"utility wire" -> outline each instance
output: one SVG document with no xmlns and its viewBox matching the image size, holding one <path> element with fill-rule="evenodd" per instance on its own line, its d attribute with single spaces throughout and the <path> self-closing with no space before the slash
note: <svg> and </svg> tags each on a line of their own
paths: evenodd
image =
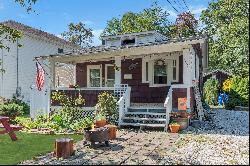
<svg viewBox="0 0 250 166">
<path fill-rule="evenodd" d="M 184 6 L 183 8 L 183 5 L 177 0 L 177 3 L 176 0 L 173 0 L 175 4 L 179 7 L 182 12 L 182 10 L 185 11 L 186 10 Z"/>
<path fill-rule="evenodd" d="M 182 0 L 188 10 L 189 11 L 190 11 L 185 0 Z"/>
<path fill-rule="evenodd" d="M 173 7 L 173 8 L 178 14 L 179 12 L 172 4 L 169 0 L 166 1 Z"/>
</svg>

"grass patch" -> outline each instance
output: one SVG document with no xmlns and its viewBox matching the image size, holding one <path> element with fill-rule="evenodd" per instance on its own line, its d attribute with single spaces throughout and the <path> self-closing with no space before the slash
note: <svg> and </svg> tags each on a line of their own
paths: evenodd
<svg viewBox="0 0 250 166">
<path fill-rule="evenodd" d="M 16 141 L 11 141 L 11 140 L 8 134 L 0 135 L 0 163 L 1 165 L 5 164 L 14 165 L 12 164 L 17 164 L 24 160 L 28 160 L 33 158 L 33 157 L 47 153 L 53 151 L 55 139 L 64 137 L 73 138 L 75 144 L 75 142 L 83 139 L 83 135 L 47 135 L 35 134 L 31 134 L 20 132 L 16 132 L 16 133 L 18 140 Z"/>
</svg>

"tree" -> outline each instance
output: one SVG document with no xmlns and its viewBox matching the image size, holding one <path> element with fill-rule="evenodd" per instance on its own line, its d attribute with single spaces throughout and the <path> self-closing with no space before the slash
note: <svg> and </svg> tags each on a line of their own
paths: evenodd
<svg viewBox="0 0 250 166">
<path fill-rule="evenodd" d="M 193 14 L 190 13 L 192 12 L 184 12 L 182 13 L 177 16 L 175 25 L 177 30 L 177 34 L 178 36 L 187 37 L 195 35 L 198 33 L 197 27 L 198 25 L 198 20 L 196 20 Z"/>
<path fill-rule="evenodd" d="M 20 31 L 9 28 L 9 27 L 2 24 L 0 24 L 0 49 L 2 49 L 4 48 L 9 50 L 9 48 L 8 46 L 3 44 L 3 40 L 6 40 L 10 42 L 14 42 L 19 38 L 21 38 L 22 34 Z M 32 10 L 32 6 L 38 1 L 36 0 L 15 0 L 15 2 L 19 4 L 23 7 L 26 8 L 27 12 L 33 11 Z"/>
<path fill-rule="evenodd" d="M 211 2 L 206 10 L 202 12 L 201 19 L 205 25 L 204 32 L 208 34 L 209 38 L 209 69 L 222 69 L 230 72 L 237 75 L 244 76 L 249 76 L 249 49 L 248 45 L 249 39 L 249 0 L 218 0 L 218 2 Z"/>
<path fill-rule="evenodd" d="M 69 30 L 61 34 L 65 40 L 66 40 L 73 43 L 83 47 L 86 46 L 91 46 L 89 45 L 93 42 L 92 41 L 93 36 L 92 29 L 88 28 L 86 28 L 84 23 L 80 22 L 78 24 L 70 23 L 68 26 L 68 28 Z"/>
<path fill-rule="evenodd" d="M 102 36 L 112 35 L 116 35 L 128 33 L 138 32 L 155 30 L 163 34 L 164 35 L 168 36 L 170 31 L 169 27 L 170 23 L 167 17 L 170 15 L 164 9 L 160 7 L 155 3 L 149 8 L 145 9 L 142 11 L 137 13 L 129 12 L 125 13 L 121 18 L 117 18 L 115 17 L 108 21 L 106 27 L 101 35 Z"/>
</svg>

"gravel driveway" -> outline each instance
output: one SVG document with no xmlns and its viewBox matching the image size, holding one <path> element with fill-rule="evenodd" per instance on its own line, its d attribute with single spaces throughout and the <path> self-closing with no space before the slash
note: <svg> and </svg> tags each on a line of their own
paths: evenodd
<svg viewBox="0 0 250 166">
<path fill-rule="evenodd" d="M 47 164 L 80 165 L 103 164 L 143 164 L 195 164 L 193 165 L 202 164 L 245 164 L 245 165 L 249 164 L 249 113 L 247 112 L 220 110 L 213 110 L 211 113 L 213 121 L 194 124 L 194 127 L 189 126 L 189 129 L 178 134 L 174 134 L 158 131 L 119 130 L 117 139 L 113 141 L 110 141 L 110 147 L 106 147 L 101 145 L 97 148 L 93 149 L 88 146 L 84 146 L 82 141 L 75 144 L 76 154 L 68 159 L 59 159 L 53 158 L 52 153 L 37 157 L 33 160 L 25 161 L 20 164 Z"/>
</svg>

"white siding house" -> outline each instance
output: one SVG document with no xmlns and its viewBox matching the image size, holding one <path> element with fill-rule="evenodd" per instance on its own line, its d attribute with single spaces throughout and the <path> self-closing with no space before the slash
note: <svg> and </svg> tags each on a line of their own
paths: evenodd
<svg viewBox="0 0 250 166">
<path fill-rule="evenodd" d="M 8 21 L 1 23 L 14 29 L 20 30 L 23 34 L 22 38 L 17 40 L 17 42 L 13 43 L 9 43 L 6 41 L 3 43 L 8 45 L 10 49 L 9 51 L 5 49 L 0 50 L 1 68 L 6 71 L 0 74 L 0 96 L 10 98 L 17 95 L 27 102 L 31 101 L 30 100 L 30 94 L 31 86 L 36 84 L 35 75 L 36 77 L 36 62 L 34 59 L 35 57 L 40 56 L 51 54 L 57 54 L 62 48 L 64 53 L 72 51 L 78 47 L 70 43 L 51 34 L 30 27 L 14 21 Z M 62 69 L 67 68 L 67 71 L 71 71 L 71 73 L 67 72 L 65 76 L 63 77 L 67 77 L 66 75 L 74 75 L 74 68 L 67 65 L 67 67 L 63 66 L 61 67 Z M 49 82 L 49 78 L 46 74 L 45 87 Z M 22 47 L 17 47 L 18 43 L 22 45 Z M 65 73 L 65 72 L 58 70 L 59 73 Z M 65 81 L 61 81 L 61 84 L 65 84 Z M 44 66 L 46 71 L 46 65 L 42 65 Z M 56 81 L 60 84 L 60 80 Z M 58 75 L 56 78 L 60 78 Z M 72 82 L 66 82 L 69 84 Z M 74 84 L 74 82 L 71 83 Z"/>
</svg>

